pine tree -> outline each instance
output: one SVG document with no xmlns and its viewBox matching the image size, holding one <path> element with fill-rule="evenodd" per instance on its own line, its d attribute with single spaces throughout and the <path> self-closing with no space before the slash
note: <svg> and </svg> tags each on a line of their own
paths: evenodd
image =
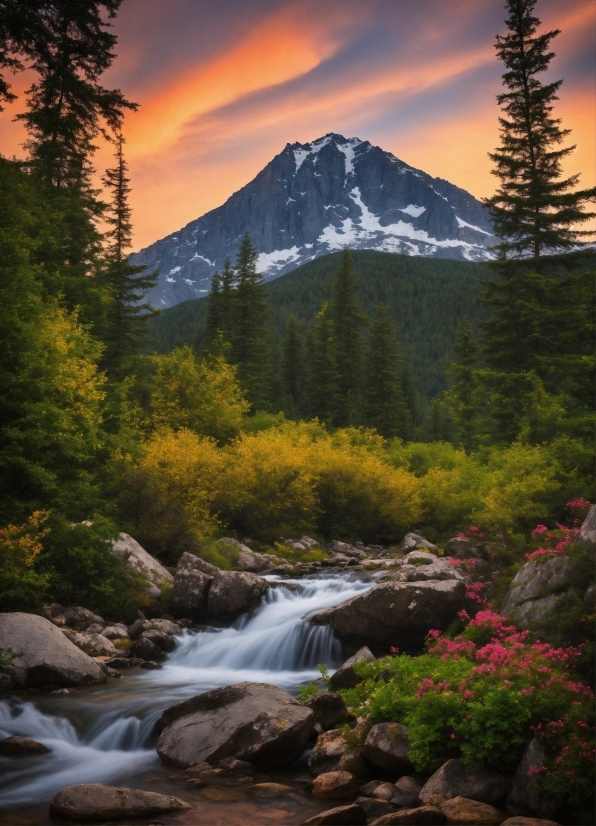
<svg viewBox="0 0 596 826">
<path fill-rule="evenodd" d="M 236 274 L 228 258 L 226 258 L 221 276 L 220 285 L 220 326 L 224 339 L 230 343 L 232 340 L 232 332 L 234 313 L 233 307 L 234 303 L 236 282 Z"/>
<path fill-rule="evenodd" d="M 337 386 L 333 419 L 337 427 L 356 423 L 360 412 L 361 396 L 362 336 L 360 330 L 364 320 L 360 308 L 357 292 L 357 281 L 350 250 L 345 248 L 342 254 L 341 262 L 333 288 L 329 311 L 333 327 L 333 355 L 336 374 Z"/>
<path fill-rule="evenodd" d="M 291 415 L 297 416 L 302 398 L 303 366 L 303 358 L 301 341 L 295 317 L 292 313 L 287 324 L 283 343 L 282 360 L 282 370 L 285 394 L 288 398 Z"/>
<path fill-rule="evenodd" d="M 505 115 L 499 119 L 501 144 L 490 156 L 495 164 L 493 172 L 500 180 L 500 187 L 496 194 L 485 201 L 491 212 L 496 233 L 502 240 L 496 248 L 503 258 L 533 256 L 535 267 L 539 272 L 541 255 L 548 251 L 563 251 L 576 245 L 581 237 L 592 233 L 575 230 L 575 225 L 586 221 L 595 214 L 583 212 L 583 204 L 595 196 L 596 190 L 572 191 L 579 179 L 579 174 L 562 180 L 561 161 L 573 151 L 574 146 L 558 148 L 571 131 L 560 127 L 561 120 L 552 116 L 553 106 L 562 80 L 543 85 L 537 76 L 548 69 L 554 53 L 549 51 L 551 42 L 560 30 L 536 34 L 541 21 L 532 14 L 537 0 L 507 0 L 508 17 L 506 21 L 509 30 L 507 35 L 496 37 L 496 49 L 507 70 L 503 76 L 503 84 L 509 89 L 496 97 Z"/>
<path fill-rule="evenodd" d="M 325 304 L 317 316 L 316 325 L 312 339 L 308 375 L 308 382 L 311 414 L 327 425 L 332 423 L 336 408 L 337 386 L 337 374 L 334 357 L 335 349 L 333 335 L 333 327 L 329 305 Z"/>
<path fill-rule="evenodd" d="M 364 409 L 364 421 L 367 426 L 373 427 L 386 438 L 392 438 L 399 435 L 404 418 L 405 411 L 400 385 L 400 376 L 403 369 L 403 359 L 399 351 L 396 328 L 389 316 L 385 305 L 381 304 L 376 309 L 376 314 L 371 324 L 369 346 L 366 363 L 366 369 Z"/>
<path fill-rule="evenodd" d="M 466 449 L 470 449 L 474 442 L 474 418 L 478 414 L 476 392 L 479 348 L 474 336 L 472 326 L 468 317 L 463 317 L 456 331 L 456 338 L 454 346 L 455 356 L 454 362 L 449 366 L 448 371 L 451 387 L 447 395 L 448 402 L 457 433 L 457 439 Z"/>
<path fill-rule="evenodd" d="M 231 359 L 238 367 L 238 377 L 247 399 L 256 410 L 267 410 L 269 403 L 271 354 L 267 326 L 269 312 L 267 302 L 267 290 L 261 276 L 256 269 L 258 253 L 253 246 L 248 233 L 245 233 L 237 257 L 235 270 L 236 284 L 233 297 L 232 310 L 232 337 Z"/>
<path fill-rule="evenodd" d="M 221 315 L 221 276 L 217 271 L 212 278 L 207 303 L 207 308 L 205 324 L 205 347 L 208 351 L 213 342 L 218 338 L 218 333 L 221 333 L 222 328 Z"/>
<path fill-rule="evenodd" d="M 104 276 L 104 282 L 107 288 L 107 303 L 105 340 L 106 344 L 105 364 L 115 375 L 119 375 L 130 357 L 139 351 L 148 337 L 149 329 L 149 320 L 158 314 L 144 298 L 147 291 L 156 285 L 158 273 L 145 274 L 148 266 L 130 264 L 126 252 L 132 245 L 131 210 L 127 199 L 131 191 L 127 166 L 123 151 L 124 139 L 120 134 L 117 138 L 116 166 L 106 171 L 103 182 L 112 196 L 105 215 L 105 220 L 111 228 L 108 233 L 107 265 Z"/>
</svg>

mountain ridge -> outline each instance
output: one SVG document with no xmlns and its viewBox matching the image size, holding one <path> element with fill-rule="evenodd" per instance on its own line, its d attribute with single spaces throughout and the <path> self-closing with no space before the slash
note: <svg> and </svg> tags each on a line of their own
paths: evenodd
<svg viewBox="0 0 596 826">
<path fill-rule="evenodd" d="M 442 179 L 435 178 L 407 164 L 370 142 L 331 133 L 309 143 L 289 143 L 250 182 L 230 196 L 225 203 L 130 257 L 133 263 L 160 269 L 159 283 L 149 294 L 150 303 L 162 308 L 206 295 L 214 272 L 222 267 L 226 257 L 233 259 L 245 230 L 259 251 L 258 269 L 267 281 L 280 276 L 304 263 L 345 246 L 417 256 L 483 261 L 492 257 L 488 249 L 495 242 L 487 209 L 468 192 Z"/>
</svg>

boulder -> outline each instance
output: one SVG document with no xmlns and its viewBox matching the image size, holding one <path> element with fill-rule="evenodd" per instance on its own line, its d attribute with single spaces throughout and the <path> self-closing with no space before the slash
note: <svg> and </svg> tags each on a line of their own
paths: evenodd
<svg viewBox="0 0 596 826">
<path fill-rule="evenodd" d="M 322 612 L 311 618 L 311 622 L 318 624 L 330 624 L 341 640 L 353 643 L 387 645 L 413 646 L 422 644 L 430 629 L 445 629 L 465 603 L 466 587 L 462 581 L 446 580 L 414 583 L 382 582 L 365 592 L 331 609 Z"/>
<path fill-rule="evenodd" d="M 191 810 L 191 806 L 178 798 L 153 792 L 95 784 L 80 784 L 64 788 L 55 795 L 50 804 L 50 811 L 52 815 L 80 822 L 116 820 L 157 815 L 175 811 Z"/>
<path fill-rule="evenodd" d="M 128 636 L 132 640 L 136 640 L 144 631 L 153 630 L 164 632 L 169 635 L 173 636 L 181 634 L 181 628 L 177 623 L 164 619 L 154 619 L 150 620 L 144 619 L 139 619 L 129 627 L 127 633 L 123 636 Z"/>
<path fill-rule="evenodd" d="M 410 745 L 408 738 L 407 727 L 401 724 L 393 723 L 381 723 L 373 726 L 367 736 L 363 748 L 363 754 L 368 761 L 379 768 L 389 771 L 403 773 L 412 768 L 408 755 Z"/>
<path fill-rule="evenodd" d="M 72 606 L 65 609 L 62 615 L 67 625 L 79 631 L 85 631 L 91 624 L 98 624 L 103 628 L 106 624 L 103 618 L 80 606 Z M 54 617 L 56 620 L 58 617 Z"/>
<path fill-rule="evenodd" d="M 596 505 L 592 505 L 580 529 L 579 536 L 578 538 L 590 544 L 596 544 Z"/>
<path fill-rule="evenodd" d="M 79 648 L 87 654 L 91 656 L 104 656 L 115 657 L 118 655 L 118 651 L 110 640 L 101 634 L 97 633 L 78 633 L 69 635 L 69 639 Z"/>
<path fill-rule="evenodd" d="M 110 625 L 103 629 L 103 636 L 110 640 L 123 639 L 128 637 L 128 632 L 126 626 L 119 624 L 113 624 L 115 625 Z"/>
<path fill-rule="evenodd" d="M 370 765 L 366 760 L 362 752 L 358 750 L 353 751 L 347 750 L 339 760 L 338 770 L 347 771 L 362 779 L 367 778 L 371 776 L 371 769 Z"/>
<path fill-rule="evenodd" d="M 371 826 L 393 826 L 399 824 L 405 826 L 439 826 L 445 822 L 445 816 L 439 808 L 434 806 L 422 806 L 417 808 L 403 809 L 390 814 L 385 815 L 375 820 L 371 821 Z"/>
<path fill-rule="evenodd" d="M 507 818 L 507 814 L 491 805 L 461 796 L 457 796 L 440 804 L 440 808 L 446 818 L 445 823 L 457 826 L 498 826 Z"/>
<path fill-rule="evenodd" d="M 416 805 L 419 801 L 419 794 L 422 788 L 422 784 L 417 781 L 414 777 L 408 776 L 402 776 L 396 781 L 394 785 L 396 792 L 390 801 L 394 806 L 407 808 Z"/>
<path fill-rule="evenodd" d="M 26 685 L 52 684 L 63 687 L 105 682 L 106 676 L 98 664 L 66 638 L 60 630 L 48 620 L 36 615 L 18 612 L 0 614 L 0 649 L 13 651 L 15 655 L 10 667 L 19 677 Z"/>
<path fill-rule="evenodd" d="M 17 683 L 9 673 L 6 673 L 0 670 L 0 693 L 8 692 L 13 690 L 17 687 Z"/>
<path fill-rule="evenodd" d="M 268 570 L 277 565 L 284 564 L 286 560 L 274 555 L 255 552 L 245 545 L 238 543 L 239 547 L 239 554 L 237 566 L 243 571 L 255 573 L 259 573 Z M 229 542 L 232 540 L 219 540 Z"/>
<path fill-rule="evenodd" d="M 104 629 L 102 625 L 98 623 L 95 623 L 87 627 L 85 634 L 103 634 Z"/>
<path fill-rule="evenodd" d="M 353 667 L 356 663 L 375 660 L 376 659 L 368 647 L 365 646 L 360 649 L 351 657 L 343 663 L 331 677 L 329 681 L 330 686 L 335 689 L 344 689 L 353 687 L 362 682 L 362 678 L 358 677 Z"/>
<path fill-rule="evenodd" d="M 545 752 L 542 742 L 537 738 L 533 738 L 527 746 L 523 756 L 515 772 L 505 807 L 510 814 L 517 815 L 535 814 L 545 818 L 553 817 L 558 809 L 557 802 L 550 796 L 540 790 L 539 771 L 544 766 Z"/>
<path fill-rule="evenodd" d="M 303 702 L 304 705 L 312 709 L 316 722 L 320 724 L 325 731 L 342 722 L 347 713 L 346 705 L 343 699 L 340 695 L 333 692 L 321 692 L 313 695 Z"/>
<path fill-rule="evenodd" d="M 166 652 L 151 639 L 142 635 L 131 645 L 131 653 L 135 658 L 139 658 L 147 662 L 157 663 L 166 659 Z"/>
<path fill-rule="evenodd" d="M 501 615 L 510 617 L 522 627 L 527 628 L 539 624 L 549 616 L 557 602 L 563 597 L 562 593 L 570 587 L 570 576 L 573 562 L 566 556 L 553 556 L 534 559 L 523 565 L 517 573 L 511 583 L 500 608 Z"/>
<path fill-rule="evenodd" d="M 110 542 L 112 553 L 121 558 L 127 567 L 142 577 L 159 590 L 156 597 L 160 597 L 160 589 L 165 585 L 173 585 L 173 575 L 143 548 L 136 540 L 126 533 L 121 533 L 118 540 Z"/>
<path fill-rule="evenodd" d="M 356 797 L 358 790 L 358 780 L 355 776 L 348 772 L 342 771 L 331 771 L 319 775 L 312 780 L 304 789 L 316 798 L 327 799 L 342 799 Z"/>
<path fill-rule="evenodd" d="M 172 611 L 175 616 L 184 617 L 197 621 L 205 620 L 207 609 L 208 592 L 215 576 L 220 573 L 218 569 L 193 554 L 184 553 L 179 560 L 173 585 L 172 602 Z"/>
<path fill-rule="evenodd" d="M 20 736 L 11 736 L 0 740 L 0 755 L 11 757 L 16 757 L 46 754 L 51 752 L 51 749 L 36 741 Z"/>
<path fill-rule="evenodd" d="M 356 805 L 360 805 L 366 813 L 369 822 L 384 815 L 391 813 L 395 811 L 395 807 L 385 800 L 379 799 L 372 797 L 360 796 L 355 801 Z"/>
<path fill-rule="evenodd" d="M 204 760 L 212 761 L 226 757 L 234 757 L 251 762 L 259 766 L 273 766 L 290 761 L 299 755 L 308 739 L 313 722 L 314 713 L 282 690 L 272 685 L 246 682 L 216 689 L 197 696 L 169 708 L 162 714 L 158 724 L 160 734 L 157 745 L 157 752 L 164 763 L 185 768 Z"/>
<path fill-rule="evenodd" d="M 271 782 L 262 782 L 248 787 L 246 791 L 248 795 L 260 798 L 273 799 L 283 797 L 293 793 L 295 790 L 291 787 L 283 784 Z"/>
<path fill-rule="evenodd" d="M 340 731 L 333 729 L 319 736 L 311 753 L 308 760 L 308 768 L 311 774 L 315 776 L 328 772 L 339 770 L 341 760 L 347 752 L 348 747 L 345 739 Z"/>
<path fill-rule="evenodd" d="M 520 816 L 514 816 L 502 822 L 501 826 L 560 826 L 557 822 L 540 818 L 536 818 Z"/>
<path fill-rule="evenodd" d="M 210 617 L 217 620 L 230 621 L 237 618 L 240 614 L 245 612 L 256 605 L 262 596 L 269 589 L 269 582 L 253 573 L 229 571 L 221 571 L 213 580 L 209 589 L 207 606 Z"/>
<path fill-rule="evenodd" d="M 402 551 L 407 551 L 426 549 L 437 555 L 438 553 L 438 547 L 428 541 L 421 535 L 414 532 L 410 532 L 404 536 L 398 548 Z"/>
<path fill-rule="evenodd" d="M 360 793 L 365 794 L 373 798 L 381 800 L 388 801 L 395 795 L 395 787 L 393 783 L 378 781 L 372 781 L 359 788 Z"/>
<path fill-rule="evenodd" d="M 132 647 L 133 652 L 139 651 L 139 644 L 147 640 L 163 652 L 165 653 L 169 653 L 175 649 L 176 643 L 172 637 L 163 631 L 155 629 L 148 629 L 142 633 Z"/>
<path fill-rule="evenodd" d="M 342 555 L 348 558 L 362 559 L 366 556 L 365 552 L 361 548 L 336 540 L 332 540 L 327 544 L 326 549 L 329 552 L 335 555 Z"/>
<path fill-rule="evenodd" d="M 469 582 L 470 578 L 457 566 L 446 560 L 426 554 L 431 557 L 431 564 L 414 564 L 407 562 L 399 567 L 397 571 L 389 573 L 385 581 L 410 582 L 439 580 L 457 580 L 465 582 Z"/>
<path fill-rule="evenodd" d="M 322 826 L 328 824 L 331 826 L 364 826 L 367 822 L 367 814 L 363 808 L 356 803 L 351 805 L 338 807 L 324 811 L 310 818 L 304 822 L 304 826 Z"/>
<path fill-rule="evenodd" d="M 467 539 L 455 537 L 446 541 L 444 548 L 444 553 L 446 557 L 452 557 L 458 559 L 484 558 L 486 553 L 484 549 L 474 544 Z"/>
<path fill-rule="evenodd" d="M 503 776 L 495 772 L 488 771 L 476 772 L 466 768 L 459 759 L 449 759 L 427 781 L 419 793 L 420 800 L 424 803 L 439 804 L 444 801 L 457 797 L 465 798 L 491 804 L 495 803 L 505 796 L 507 784 Z"/>
</svg>

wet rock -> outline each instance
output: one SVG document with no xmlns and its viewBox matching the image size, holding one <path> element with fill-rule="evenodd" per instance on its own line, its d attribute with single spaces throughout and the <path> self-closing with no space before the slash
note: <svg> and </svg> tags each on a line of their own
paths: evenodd
<svg viewBox="0 0 596 826">
<path fill-rule="evenodd" d="M 394 806 L 407 808 L 419 804 L 419 794 L 422 788 L 422 784 L 418 782 L 415 778 L 408 776 L 402 776 L 396 781 L 394 785 L 396 792 L 390 801 Z"/>
<path fill-rule="evenodd" d="M 119 679 L 123 676 L 119 673 L 119 671 L 114 668 L 107 665 L 107 663 L 103 663 L 106 667 L 106 672 L 107 676 L 112 678 Z"/>
<path fill-rule="evenodd" d="M 507 785 L 505 778 L 498 773 L 489 771 L 477 772 L 467 769 L 459 759 L 450 759 L 439 768 L 424 785 L 419 794 L 420 800 L 424 803 L 438 804 L 443 801 L 457 797 L 466 798 L 490 804 L 495 803 L 505 796 Z"/>
<path fill-rule="evenodd" d="M 339 730 L 332 730 L 320 735 L 308 759 L 308 768 L 313 776 L 317 776 L 323 773 L 334 771 L 339 769 L 341 759 L 347 752 L 348 747 L 345 739 Z"/>
<path fill-rule="evenodd" d="M 50 804 L 50 811 L 53 815 L 80 822 L 115 820 L 137 817 L 148 817 L 169 812 L 191 810 L 191 806 L 180 799 L 167 795 L 127 788 L 120 788 L 98 784 L 80 784 L 64 788 L 54 796 Z"/>
<path fill-rule="evenodd" d="M 356 799 L 355 803 L 363 808 L 366 813 L 369 822 L 384 815 L 391 813 L 395 811 L 395 807 L 390 803 L 385 800 L 372 797 L 361 796 Z"/>
<path fill-rule="evenodd" d="M 338 694 L 331 692 L 325 692 L 313 695 L 304 701 L 304 705 L 312 709 L 316 721 L 321 725 L 324 730 L 329 729 L 338 724 L 345 718 L 347 711 L 345 703 L 342 697 Z"/>
<path fill-rule="evenodd" d="M 378 781 L 375 781 L 360 788 L 360 792 L 368 795 L 379 800 L 390 801 L 395 794 L 395 787 L 393 783 Z"/>
<path fill-rule="evenodd" d="M 356 803 L 351 805 L 338 807 L 324 811 L 310 818 L 304 822 L 304 826 L 322 826 L 328 824 L 332 826 L 362 826 L 367 823 L 367 815 L 364 809 Z"/>
<path fill-rule="evenodd" d="M 580 529 L 579 538 L 580 539 L 590 544 L 596 544 L 596 505 L 592 505 Z"/>
<path fill-rule="evenodd" d="M 159 720 L 158 728 L 161 732 L 157 744 L 158 753 L 164 763 L 185 768 L 203 760 L 214 761 L 228 756 L 251 762 L 260 767 L 289 762 L 299 755 L 307 741 L 313 722 L 313 712 L 299 703 L 283 690 L 271 685 L 246 682 L 209 691 L 167 709 Z"/>
<path fill-rule="evenodd" d="M 340 555 L 346 558 L 364 559 L 366 555 L 362 549 L 353 545 L 336 540 L 332 540 L 327 544 L 326 549 L 329 552 L 335 555 Z"/>
<path fill-rule="evenodd" d="M 132 640 L 136 640 L 145 631 L 153 630 L 163 632 L 171 636 L 176 636 L 181 634 L 181 628 L 179 623 L 164 619 L 143 620 L 139 619 L 128 628 L 127 634 Z"/>
<path fill-rule="evenodd" d="M 128 632 L 127 627 L 121 624 L 113 624 L 115 625 L 110 625 L 104 628 L 102 633 L 104 637 L 110 640 L 123 639 L 128 637 Z"/>
<path fill-rule="evenodd" d="M 216 544 L 229 545 L 234 545 L 238 551 L 238 561 L 237 566 L 243 571 L 255 573 L 259 573 L 270 569 L 276 565 L 284 564 L 286 560 L 271 554 L 264 554 L 256 552 L 246 545 L 234 539 L 228 538 L 223 538 Z"/>
<path fill-rule="evenodd" d="M 75 645 L 87 654 L 95 656 L 106 656 L 113 657 L 117 656 L 118 651 L 110 640 L 100 634 L 94 633 L 79 633 L 71 636 L 70 638 Z"/>
<path fill-rule="evenodd" d="M 357 796 L 359 780 L 349 772 L 341 771 L 333 771 L 320 774 L 311 781 L 306 787 L 305 791 L 320 799 L 343 799 Z"/>
<path fill-rule="evenodd" d="M 540 818 L 527 817 L 521 816 L 513 816 L 502 822 L 501 826 L 560 826 L 557 822 Z"/>
<path fill-rule="evenodd" d="M 353 751 L 348 750 L 339 760 L 338 770 L 347 771 L 355 775 L 361 780 L 371 776 L 371 767 L 364 757 L 363 753 L 359 750 Z"/>
<path fill-rule="evenodd" d="M 174 650 L 176 646 L 174 639 L 170 635 L 163 631 L 155 629 L 148 629 L 150 630 L 143 631 L 135 644 L 136 646 L 140 640 L 149 640 L 164 652 L 168 653 Z"/>
<path fill-rule="evenodd" d="M 539 770 L 544 766 L 545 752 L 542 742 L 537 738 L 533 738 L 528 745 L 520 762 L 515 772 L 505 808 L 510 814 L 517 815 L 536 814 L 545 818 L 553 817 L 558 809 L 557 802 L 550 796 L 541 791 L 539 779 Z"/>
<path fill-rule="evenodd" d="M 426 549 L 435 554 L 438 554 L 438 548 L 433 544 L 428 541 L 420 534 L 414 532 L 410 532 L 404 536 L 399 545 L 399 550 L 407 552 L 417 550 Z"/>
<path fill-rule="evenodd" d="M 342 689 L 351 688 L 362 682 L 362 678 L 357 675 L 353 667 L 356 663 L 375 660 L 376 658 L 367 646 L 361 648 L 351 657 L 343 663 L 331 677 L 329 681 L 332 688 L 337 689 Z"/>
<path fill-rule="evenodd" d="M 405 809 L 399 810 L 391 814 L 385 815 L 375 820 L 371 821 L 371 826 L 441 826 L 445 821 L 445 816 L 439 808 L 434 806 L 422 806 L 417 808 Z"/>
<path fill-rule="evenodd" d="M 162 669 L 163 666 L 158 662 L 150 660 L 145 661 L 141 661 L 138 666 L 143 669 L 152 670 L 157 670 Z"/>
<path fill-rule="evenodd" d="M 11 664 L 9 672 L 11 676 L 15 675 L 26 685 L 54 684 L 59 687 L 73 686 L 104 682 L 106 678 L 104 673 L 97 663 L 65 637 L 59 629 L 48 620 L 40 616 L 18 612 L 0 614 L 0 649 L 13 651 L 16 655 Z"/>
<path fill-rule="evenodd" d="M 104 628 L 106 623 L 103 618 L 80 606 L 72 606 L 64 610 L 63 615 L 67 625 L 79 631 L 85 631 L 90 625 L 97 624 Z"/>
<path fill-rule="evenodd" d="M 124 657 L 115 657 L 105 662 L 105 664 L 111 668 L 115 668 L 120 669 L 127 668 L 131 665 L 128 659 Z"/>
<path fill-rule="evenodd" d="M 187 617 L 195 621 L 199 621 L 205 618 L 206 614 L 209 589 L 214 578 L 220 570 L 191 553 L 184 553 L 179 560 L 173 585 L 172 602 L 172 611 L 174 616 Z"/>
<path fill-rule="evenodd" d="M 382 582 L 361 595 L 356 596 L 334 608 L 322 612 L 311 618 L 311 622 L 318 624 L 329 624 L 340 638 L 346 642 L 386 645 L 421 645 L 430 629 L 445 629 L 464 605 L 466 588 L 463 582 L 454 580 L 412 583 Z"/>
<path fill-rule="evenodd" d="M 166 659 L 166 653 L 153 640 L 141 635 L 137 641 L 132 645 L 131 650 L 134 656 L 146 661 L 153 661 L 158 662 Z"/>
<path fill-rule="evenodd" d="M 460 796 L 440 803 L 440 808 L 446 818 L 445 822 L 457 826 L 498 826 L 507 818 L 507 814 L 491 805 Z"/>
<path fill-rule="evenodd" d="M 407 727 L 401 724 L 391 723 L 381 723 L 373 726 L 368 734 L 363 747 L 363 752 L 366 759 L 374 765 L 385 770 L 402 773 L 412 769 L 408 756 L 410 746 L 407 733 Z"/>
<path fill-rule="evenodd" d="M 408 563 L 402 564 L 398 570 L 387 575 L 386 581 L 404 582 L 456 580 L 465 582 L 469 582 L 470 578 L 455 565 L 446 560 L 440 559 L 427 554 L 432 560 L 431 564 L 412 564 Z"/>
<path fill-rule="evenodd" d="M 217 620 L 230 621 L 257 604 L 269 587 L 268 582 L 255 574 L 251 573 L 230 571 L 221 571 L 213 580 L 209 589 L 207 605 L 209 616 Z"/>
<path fill-rule="evenodd" d="M 247 761 L 231 757 L 221 759 L 216 762 L 216 766 L 230 772 L 245 774 L 255 773 L 255 768 L 253 764 Z M 206 767 L 210 766 L 204 760 L 203 765 Z"/>
<path fill-rule="evenodd" d="M 288 796 L 286 795 L 291 794 L 295 791 L 289 786 L 282 784 L 270 782 L 259 783 L 247 788 L 247 794 L 258 798 L 273 799 Z"/>
<path fill-rule="evenodd" d="M 31 739 L 19 736 L 11 736 L 0 740 L 0 755 L 15 757 L 37 755 L 50 753 L 51 749 L 40 743 Z"/>
<path fill-rule="evenodd" d="M 11 675 L 0 671 L 0 693 L 8 692 L 14 690 L 17 686 L 17 684 Z"/>
<path fill-rule="evenodd" d="M 136 540 L 126 533 L 121 533 L 118 540 L 109 543 L 113 553 L 122 559 L 126 566 L 146 580 L 157 589 L 156 599 L 161 595 L 161 589 L 165 585 L 171 585 L 173 581 L 173 576 L 161 563 L 147 552 Z"/>
<path fill-rule="evenodd" d="M 561 598 L 563 592 L 570 587 L 570 578 L 573 562 L 566 556 L 536 558 L 523 565 L 512 581 L 500 609 L 501 615 L 508 616 L 521 626 L 527 628 L 538 625 L 551 614 L 554 607 Z"/>
</svg>

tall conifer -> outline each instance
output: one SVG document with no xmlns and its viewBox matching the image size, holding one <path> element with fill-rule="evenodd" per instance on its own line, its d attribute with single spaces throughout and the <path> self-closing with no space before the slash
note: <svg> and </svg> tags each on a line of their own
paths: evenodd
<svg viewBox="0 0 596 826">
<path fill-rule="evenodd" d="M 283 343 L 282 366 L 284 389 L 294 416 L 299 411 L 302 394 L 303 368 L 303 357 L 301 341 L 295 317 L 293 313 L 288 320 Z"/>
<path fill-rule="evenodd" d="M 468 317 L 463 317 L 456 331 L 456 338 L 454 346 L 455 358 L 448 368 L 448 375 L 451 385 L 447 397 L 457 433 L 457 439 L 467 449 L 471 449 L 474 443 L 474 420 L 479 413 L 477 395 L 475 391 L 477 383 L 477 374 L 479 351 L 478 343 L 475 341 L 472 326 Z"/>
<path fill-rule="evenodd" d="M 329 305 L 326 303 L 317 315 L 315 328 L 310 350 L 309 373 L 309 390 L 311 414 L 326 424 L 332 424 L 337 405 L 336 401 L 338 389 L 337 372 L 335 362 L 335 344 L 333 336 L 333 326 Z"/>
<path fill-rule="evenodd" d="M 355 424 L 358 418 L 361 399 L 362 337 L 360 329 L 363 323 L 363 319 L 357 294 L 357 281 L 350 250 L 346 248 L 342 253 L 341 263 L 333 286 L 331 302 L 329 308 L 330 317 L 333 325 L 333 357 L 336 374 L 337 390 L 335 396 L 334 423 L 339 426 Z"/>
<path fill-rule="evenodd" d="M 376 314 L 371 324 L 369 345 L 366 362 L 365 380 L 364 421 L 367 425 L 375 428 L 382 435 L 387 438 L 403 435 L 401 431 L 404 420 L 405 410 L 400 384 L 400 377 L 403 370 L 403 358 L 399 350 L 396 328 L 389 316 L 385 305 L 381 304 L 376 309 Z"/>
</svg>

